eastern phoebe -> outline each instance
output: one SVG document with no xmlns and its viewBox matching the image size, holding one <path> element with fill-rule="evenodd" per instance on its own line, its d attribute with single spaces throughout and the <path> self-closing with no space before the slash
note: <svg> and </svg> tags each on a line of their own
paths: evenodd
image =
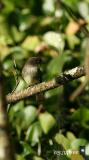
<svg viewBox="0 0 89 160">
<path fill-rule="evenodd" d="M 30 57 L 27 61 L 23 67 L 22 71 L 21 75 L 22 73 L 22 77 L 13 91 L 14 93 L 14 91 L 18 91 L 30 86 L 32 86 L 36 84 L 41 82 L 42 80 L 42 76 L 40 66 L 42 63 L 43 62 L 41 58 L 39 57 Z M 39 107 L 40 105 L 40 108 L 43 108 L 43 103 L 44 97 L 43 93 L 40 93 L 36 95 L 36 100 Z"/>
<path fill-rule="evenodd" d="M 40 82 L 41 82 L 41 75 L 40 64 L 42 63 L 42 59 L 39 57 L 32 57 L 28 59 L 24 66 L 22 70 L 22 76 L 25 81 L 27 84 L 27 86 L 31 86 Z"/>
<path fill-rule="evenodd" d="M 42 77 L 40 67 L 41 62 L 42 64 L 42 59 L 39 57 L 32 57 L 30 58 L 29 58 L 27 62 L 25 64 L 22 70 L 22 76 L 25 81 L 27 84 L 27 86 L 31 86 L 35 84 L 40 83 L 42 81 Z M 36 95 L 36 100 L 40 109 L 40 111 L 43 107 L 43 103 L 44 97 L 43 93 L 40 93 Z"/>
</svg>

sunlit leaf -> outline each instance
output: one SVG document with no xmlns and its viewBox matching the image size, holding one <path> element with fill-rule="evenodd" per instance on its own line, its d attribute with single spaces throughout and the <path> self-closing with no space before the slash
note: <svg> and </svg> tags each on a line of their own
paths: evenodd
<svg viewBox="0 0 89 160">
<path fill-rule="evenodd" d="M 71 132 L 67 132 L 67 137 L 71 142 L 75 140 L 76 139 L 75 135 Z"/>
<path fill-rule="evenodd" d="M 3 44 L 1 45 L 13 44 L 13 41 L 10 34 L 8 30 L 8 25 L 7 24 L 4 16 L 0 15 L 0 45 Z"/>
<path fill-rule="evenodd" d="M 65 150 L 69 149 L 70 147 L 70 140 L 67 139 L 63 134 L 57 133 L 55 137 L 56 142 L 61 145 L 62 145 Z"/>
<path fill-rule="evenodd" d="M 16 160 L 25 160 L 24 156 L 20 155 L 16 155 Z"/>
<path fill-rule="evenodd" d="M 77 45 L 79 45 L 80 41 L 80 40 L 77 36 L 73 35 L 68 35 L 67 38 L 68 43 L 71 49 L 72 49 Z"/>
<path fill-rule="evenodd" d="M 47 13 L 47 12 L 50 13 L 54 12 L 55 8 L 54 7 L 54 1 L 53 0 L 49 0 L 48 2 L 48 0 L 44 0 L 43 7 L 44 12 Z"/>
<path fill-rule="evenodd" d="M 0 45 L 0 59 L 3 60 L 4 60 L 4 58 L 10 54 L 10 48 L 8 46 L 4 45 Z"/>
<path fill-rule="evenodd" d="M 81 14 L 83 18 L 87 19 L 89 14 L 89 11 L 88 4 L 82 1 L 83 2 L 80 2 L 78 6 L 80 14 Z M 83 13 L 83 11 L 84 11 L 84 12 Z"/>
<path fill-rule="evenodd" d="M 85 154 L 89 156 L 89 142 L 86 146 L 85 150 Z"/>
<path fill-rule="evenodd" d="M 12 26 L 11 31 L 14 38 L 15 42 L 17 42 L 21 41 L 24 37 L 24 32 L 22 32 L 18 31 L 16 27 L 14 26 Z"/>
<path fill-rule="evenodd" d="M 78 138 L 80 139 L 75 139 L 71 144 L 71 148 L 77 150 L 79 150 L 80 145 L 81 146 L 85 146 L 87 144 L 87 140 L 86 139 Z"/>
<path fill-rule="evenodd" d="M 39 120 L 43 131 L 46 135 L 50 130 L 52 127 L 53 129 L 53 127 L 56 123 L 55 119 L 54 118 L 50 113 L 46 112 L 43 112 L 45 113 L 41 113 L 39 116 Z"/>
<path fill-rule="evenodd" d="M 30 124 L 34 121 L 37 116 L 37 109 L 36 108 L 32 106 L 27 106 L 29 107 L 24 108 L 21 113 L 21 119 L 20 120 L 21 126 L 23 129 L 29 127 Z M 23 117 L 24 117 L 24 118 L 23 119 Z"/>
<path fill-rule="evenodd" d="M 40 41 L 38 37 L 36 36 L 30 36 L 26 37 L 26 38 L 22 44 L 21 46 L 25 49 L 29 51 L 34 51 L 36 47 L 40 44 Z"/>
<path fill-rule="evenodd" d="M 41 22 L 40 21 L 41 26 L 46 26 L 52 23 L 53 19 L 53 18 L 49 16 L 44 18 L 43 18 Z"/>
<path fill-rule="evenodd" d="M 33 160 L 45 160 L 43 158 L 36 156 L 35 157 L 34 155 Z"/>
<path fill-rule="evenodd" d="M 51 46 L 56 48 L 57 50 L 61 52 L 62 50 L 63 52 L 64 46 L 64 39 L 62 34 L 60 33 L 55 32 L 51 31 L 50 31 L 46 33 L 45 33 L 43 37 L 44 41 Z"/>
</svg>

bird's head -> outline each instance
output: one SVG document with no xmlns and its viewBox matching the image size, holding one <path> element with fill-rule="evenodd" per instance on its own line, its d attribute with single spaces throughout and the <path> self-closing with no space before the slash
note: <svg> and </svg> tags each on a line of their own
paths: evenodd
<svg viewBox="0 0 89 160">
<path fill-rule="evenodd" d="M 42 58 L 40 57 L 30 57 L 27 62 L 28 65 L 37 65 L 42 64 Z"/>
</svg>

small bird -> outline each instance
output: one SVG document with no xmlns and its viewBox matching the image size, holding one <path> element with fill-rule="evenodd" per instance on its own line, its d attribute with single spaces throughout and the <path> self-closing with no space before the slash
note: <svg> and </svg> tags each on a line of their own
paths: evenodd
<svg viewBox="0 0 89 160">
<path fill-rule="evenodd" d="M 32 57 L 28 59 L 24 66 L 22 70 L 22 76 L 25 81 L 27 84 L 27 86 L 32 86 L 38 83 L 42 82 L 42 75 L 41 71 L 40 66 L 42 63 L 42 59 L 39 57 Z M 38 110 L 42 110 L 43 108 L 43 103 L 44 97 L 43 93 L 40 93 L 36 95 L 36 101 L 40 109 Z"/>
<path fill-rule="evenodd" d="M 42 59 L 39 57 L 32 57 L 28 59 L 24 66 L 22 70 L 22 78 L 24 79 L 27 84 L 27 86 L 31 86 L 38 83 L 42 81 L 41 78 L 41 73 L 40 64 L 42 63 Z"/>
<path fill-rule="evenodd" d="M 42 82 L 42 74 L 40 65 L 44 62 L 43 61 L 41 57 L 30 57 L 25 64 L 22 69 L 21 75 L 22 77 L 18 82 L 17 86 L 15 88 L 12 93 L 18 91 L 19 91 L 26 88 L 30 86 L 32 86 L 38 83 Z M 36 96 L 36 101 L 39 108 L 39 111 L 43 110 L 43 108 L 44 94 L 42 93 L 38 93 Z"/>
<path fill-rule="evenodd" d="M 39 57 L 30 57 L 25 64 L 22 69 L 21 76 L 20 78 L 19 76 L 19 78 L 16 85 L 13 90 L 12 93 L 15 92 L 21 91 L 22 90 L 28 87 L 38 83 L 42 81 L 41 74 L 40 64 L 42 63 L 42 59 Z"/>
</svg>

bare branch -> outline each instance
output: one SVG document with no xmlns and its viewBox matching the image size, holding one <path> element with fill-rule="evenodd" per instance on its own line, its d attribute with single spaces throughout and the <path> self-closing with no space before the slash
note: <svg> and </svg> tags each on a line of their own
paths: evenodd
<svg viewBox="0 0 89 160">
<path fill-rule="evenodd" d="M 80 77 L 85 75 L 85 72 L 84 67 L 77 67 L 75 68 L 74 68 L 61 74 L 61 75 L 56 76 L 55 78 L 49 81 L 40 83 L 31 87 L 27 87 L 29 88 L 23 90 L 23 91 L 16 92 L 11 94 L 8 94 L 6 97 L 8 103 L 15 102 L 28 97 L 32 96 L 45 91 L 58 87 L 65 84 L 70 81 L 76 79 L 80 78 Z"/>
<path fill-rule="evenodd" d="M 87 84 L 87 80 L 86 80 L 82 83 L 81 83 L 79 87 L 71 94 L 70 98 L 69 98 L 72 103 L 81 93 L 82 93 L 85 88 Z"/>
</svg>

